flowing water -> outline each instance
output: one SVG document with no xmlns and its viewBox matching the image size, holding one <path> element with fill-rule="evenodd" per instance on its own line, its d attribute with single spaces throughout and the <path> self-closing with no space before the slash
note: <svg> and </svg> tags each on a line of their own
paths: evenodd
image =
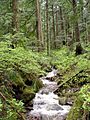
<svg viewBox="0 0 90 120">
<path fill-rule="evenodd" d="M 53 71 L 49 73 L 46 77 L 41 78 L 42 82 L 43 82 L 44 86 L 37 94 L 36 92 L 36 95 L 33 101 L 33 109 L 30 113 L 29 111 L 29 115 L 27 116 L 29 116 L 27 120 L 65 120 L 66 117 L 71 107 L 67 105 L 59 105 L 59 97 L 55 94 L 52 92 L 57 88 L 57 84 L 56 82 L 52 82 L 46 79 L 49 78 L 54 77 L 56 75 L 56 71 L 54 69 Z"/>
</svg>

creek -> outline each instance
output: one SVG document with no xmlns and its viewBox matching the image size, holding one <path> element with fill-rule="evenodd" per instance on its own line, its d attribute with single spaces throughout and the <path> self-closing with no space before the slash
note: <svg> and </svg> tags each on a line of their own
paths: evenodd
<svg viewBox="0 0 90 120">
<path fill-rule="evenodd" d="M 33 110 L 32 110 L 28 113 L 28 117 L 27 120 L 65 120 L 67 115 L 70 110 L 71 106 L 67 105 L 60 105 L 59 102 L 59 97 L 55 94 L 53 92 L 57 87 L 57 82 L 52 81 L 48 80 L 48 79 L 53 77 L 57 75 L 57 70 L 52 70 L 52 71 L 48 73 L 46 77 L 43 77 L 39 79 L 43 82 L 44 86 L 43 89 L 42 87 L 38 93 L 37 92 L 35 98 L 33 100 Z"/>
</svg>

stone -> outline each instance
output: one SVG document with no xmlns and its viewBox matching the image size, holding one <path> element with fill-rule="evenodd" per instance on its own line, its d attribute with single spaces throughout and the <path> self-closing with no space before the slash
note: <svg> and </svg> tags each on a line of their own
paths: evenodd
<svg viewBox="0 0 90 120">
<path fill-rule="evenodd" d="M 55 111 L 63 110 L 63 109 L 60 105 L 54 104 L 50 104 L 52 105 L 48 105 L 47 109 L 48 111 L 51 110 L 57 110 Z"/>
<path fill-rule="evenodd" d="M 31 113 L 28 118 L 27 120 L 42 120 L 41 117 L 42 116 L 38 113 Z"/>
<path fill-rule="evenodd" d="M 67 98 L 65 97 L 60 97 L 59 100 L 59 104 L 64 105 L 67 103 Z"/>
</svg>

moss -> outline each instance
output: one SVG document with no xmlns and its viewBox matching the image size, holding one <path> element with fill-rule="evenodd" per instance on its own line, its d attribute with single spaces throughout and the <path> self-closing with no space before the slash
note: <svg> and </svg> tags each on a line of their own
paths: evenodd
<svg viewBox="0 0 90 120">
<path fill-rule="evenodd" d="M 23 91 L 23 94 L 27 94 L 25 95 L 30 94 L 35 94 L 34 91 L 35 90 L 30 87 L 26 87 Z"/>
<path fill-rule="evenodd" d="M 32 82 L 33 82 L 31 86 L 26 85 L 24 89 L 22 91 L 21 98 L 26 104 L 29 100 L 30 102 L 35 96 L 35 94 L 43 85 L 41 80 L 32 80 Z"/>
<path fill-rule="evenodd" d="M 41 88 L 43 87 L 43 84 L 41 80 L 35 80 L 34 83 L 33 87 L 34 87 L 35 92 L 36 92 Z"/>
<path fill-rule="evenodd" d="M 83 102 L 80 98 L 79 100 L 79 97 L 77 98 L 76 99 L 73 106 L 70 111 L 68 115 L 66 120 L 82 120 L 82 116 L 83 112 L 82 107 Z"/>
<path fill-rule="evenodd" d="M 35 93 L 33 88 L 29 87 L 26 87 L 23 91 L 23 95 L 22 93 L 21 97 L 24 101 L 25 102 L 29 100 L 31 100 L 35 97 Z"/>
</svg>

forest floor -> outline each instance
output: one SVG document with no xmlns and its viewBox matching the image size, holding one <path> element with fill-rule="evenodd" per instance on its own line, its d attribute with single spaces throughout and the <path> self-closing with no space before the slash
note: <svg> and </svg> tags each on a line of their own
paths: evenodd
<svg viewBox="0 0 90 120">
<path fill-rule="evenodd" d="M 31 50 L 26 50 L 22 47 L 18 47 L 14 49 L 10 48 L 9 43 L 5 42 L 1 42 L 0 47 L 0 112 L 0 117 L 2 116 L 4 117 L 0 119 L 1 120 L 5 118 L 5 120 L 9 120 L 11 118 L 15 118 L 12 120 L 16 120 L 18 117 L 23 119 L 24 120 L 23 115 L 24 117 L 25 109 L 23 108 L 28 108 L 29 105 L 32 105 L 32 100 L 35 96 L 36 92 L 43 86 L 41 81 L 38 79 L 42 76 L 46 75 L 48 73 L 47 72 L 51 71 L 53 67 L 58 70 L 58 75 L 54 78 L 50 80 L 55 80 L 58 84 L 58 88 L 54 92 L 60 96 L 60 104 L 68 104 L 72 106 L 73 106 L 72 109 L 67 118 L 67 120 L 74 120 L 81 119 L 88 116 L 88 112 L 84 111 L 86 110 L 89 111 L 90 109 L 89 105 L 90 103 L 90 92 L 89 94 L 90 86 L 90 46 L 84 48 L 89 52 L 85 52 L 87 53 L 76 56 L 74 50 L 71 52 L 68 47 L 64 47 L 59 50 L 57 50 L 51 51 L 51 56 L 47 56 L 44 52 L 39 53 L 30 51 Z"/>
</svg>

